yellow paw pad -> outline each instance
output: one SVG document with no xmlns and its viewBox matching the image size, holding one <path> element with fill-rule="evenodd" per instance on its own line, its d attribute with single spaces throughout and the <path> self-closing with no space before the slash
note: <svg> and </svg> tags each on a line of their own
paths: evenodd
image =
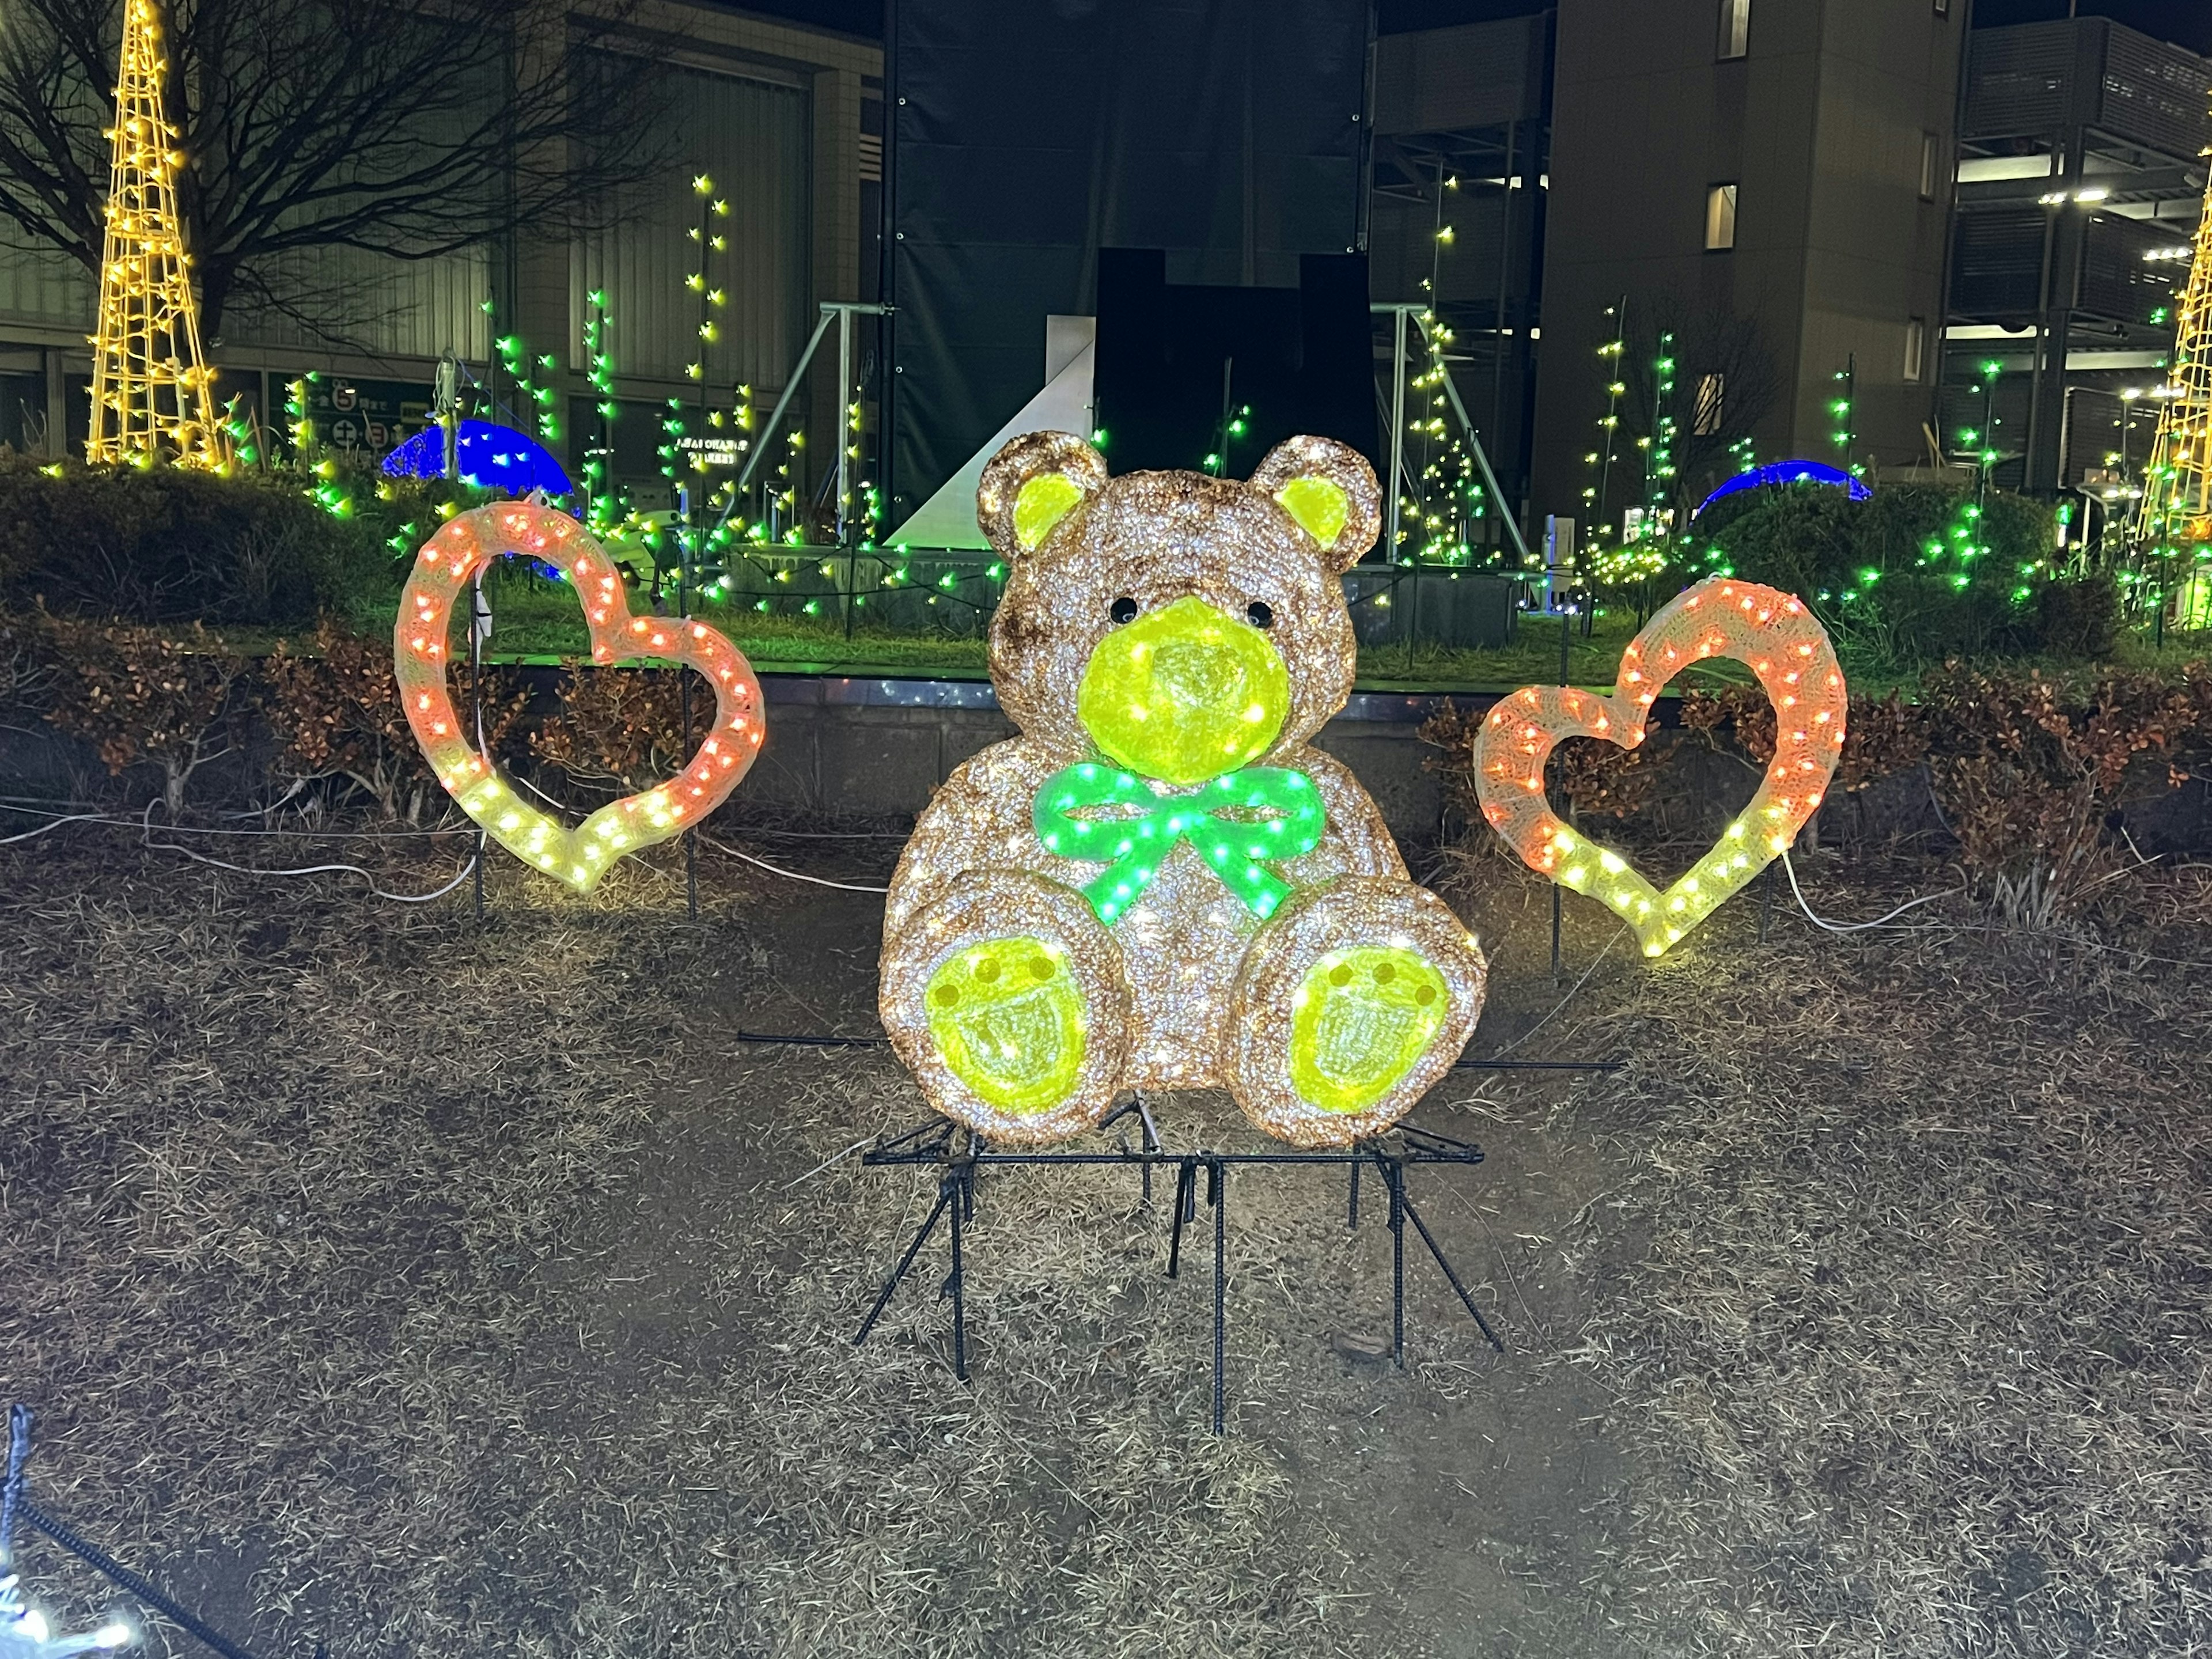
<svg viewBox="0 0 2212 1659">
<path fill-rule="evenodd" d="M 1012 938 L 974 945 L 946 960 L 932 976 L 924 997 L 929 1027 L 936 1048 L 955 1075 L 978 1097 L 998 1110 L 1018 1114 L 1043 1112 L 1066 1101 L 1076 1085 L 1085 1053 L 1085 1001 L 1060 947 L 1033 938 Z"/>
<path fill-rule="evenodd" d="M 1449 990 L 1440 971 L 1417 951 L 1391 947 L 1358 946 L 1328 952 L 1315 963 L 1295 994 L 1290 1052 L 1291 1083 L 1302 1097 L 1318 1109 L 1349 1113 L 1373 1106 L 1416 1065 L 1445 1022 L 1449 1005 Z"/>
</svg>

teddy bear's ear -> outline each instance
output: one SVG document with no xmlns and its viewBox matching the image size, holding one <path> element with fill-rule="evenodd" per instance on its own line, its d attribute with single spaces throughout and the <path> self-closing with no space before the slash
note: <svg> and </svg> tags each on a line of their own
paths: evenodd
<svg viewBox="0 0 2212 1659">
<path fill-rule="evenodd" d="M 1032 554 L 1069 512 L 1102 490 L 1109 480 L 1105 462 L 1097 451 L 1078 436 L 1063 432 L 1038 432 L 1016 437 L 1005 445 L 985 467 L 976 495 L 979 526 L 998 552 L 1010 560 Z"/>
<path fill-rule="evenodd" d="M 1250 484 L 1269 495 L 1320 548 L 1331 568 L 1340 570 L 1351 567 L 1375 544 L 1380 525 L 1380 493 L 1375 472 L 1364 456 L 1346 444 L 1322 437 L 1298 436 L 1285 441 L 1269 453 L 1252 476 Z"/>
</svg>

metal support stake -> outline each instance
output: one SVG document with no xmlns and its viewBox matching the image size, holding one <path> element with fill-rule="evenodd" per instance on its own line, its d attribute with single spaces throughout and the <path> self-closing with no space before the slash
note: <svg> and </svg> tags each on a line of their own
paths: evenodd
<svg viewBox="0 0 2212 1659">
<path fill-rule="evenodd" d="M 1404 1207 L 1402 1165 L 1378 1152 L 1376 1160 L 1386 1182 L 1389 1201 L 1389 1224 L 1392 1237 L 1393 1267 L 1393 1322 L 1392 1353 L 1396 1368 L 1405 1370 L 1404 1340 L 1404 1258 L 1403 1247 Z"/>
<path fill-rule="evenodd" d="M 1347 1229 L 1354 1229 L 1358 1226 L 1361 1164 L 1356 1155 L 1350 1164 L 1349 1195 L 1347 1212 Z"/>
<path fill-rule="evenodd" d="M 854 1346 L 862 1346 L 892 1297 L 897 1287 L 953 1200 L 957 1188 L 949 1176 L 940 1182 L 940 1192 L 936 1204 L 893 1269 L 854 1340 Z"/>
<path fill-rule="evenodd" d="M 1566 582 L 1559 608 L 1559 686 L 1566 686 L 1566 665 L 1575 635 L 1575 619 L 1566 613 L 1566 595 L 1575 590 L 1575 568 L 1573 553 L 1569 553 L 1565 562 L 1552 567 L 1559 573 L 1555 579 Z M 1559 935 L 1566 912 L 1566 899 L 1556 882 L 1551 891 L 1551 977 L 1555 983 L 1559 980 Z"/>
<path fill-rule="evenodd" d="M 473 726 L 477 750 L 489 766 L 491 758 L 485 750 L 483 690 L 483 647 L 491 615 L 483 595 L 483 574 L 479 569 L 472 582 L 469 643 Z M 472 890 L 475 921 L 481 925 L 485 915 L 484 865 L 489 836 L 482 827 L 477 830 L 472 877 Z"/>
<path fill-rule="evenodd" d="M 1425 1246 L 1486 1340 L 1498 1352 L 1504 1352 L 1504 1346 L 1474 1302 L 1449 1261 L 1402 1189 L 1403 1176 L 1402 1167 L 1399 1173 L 1399 1206 L 1405 1217 L 1412 1222 Z"/>
<path fill-rule="evenodd" d="M 1179 1276 L 1180 1248 L 1184 1225 L 1191 1217 L 1194 1194 L 1195 1160 L 1187 1157 L 1178 1160 L 1178 1173 L 1174 1202 L 1175 1211 L 1171 1231 L 1170 1255 L 1164 1276 L 1172 1279 Z"/>
<path fill-rule="evenodd" d="M 1214 1322 L 1212 1431 L 1217 1437 L 1224 1433 L 1224 1402 L 1225 1297 L 1225 1256 L 1224 1250 L 1226 1167 L 1216 1160 L 1208 1164 L 1208 1200 L 1213 1208 Z"/>
<path fill-rule="evenodd" d="M 836 539 L 838 547 L 849 556 L 853 545 L 850 532 L 850 441 L 848 410 L 853 382 L 852 366 L 854 314 L 851 307 L 839 307 L 839 374 L 837 403 Z M 851 581 L 848 575 L 846 605 L 849 613 Z"/>
<path fill-rule="evenodd" d="M 1402 453 L 1407 332 L 1407 313 L 1402 307 L 1393 313 L 1393 364 L 1394 376 L 1390 413 L 1389 491 L 1386 517 L 1385 561 L 1393 567 L 1397 563 L 1404 464 Z"/>
<path fill-rule="evenodd" d="M 964 1325 L 963 1211 L 972 1214 L 973 1193 L 972 1189 L 973 1164 L 956 1167 L 945 1178 L 955 1197 L 950 1211 L 951 1266 L 945 1292 L 952 1303 L 954 1367 L 957 1379 L 968 1382 Z"/>
<path fill-rule="evenodd" d="M 689 483 L 678 486 L 678 506 L 684 526 L 679 533 L 679 563 L 678 603 L 679 622 L 688 622 L 695 528 L 692 518 L 693 496 Z M 696 855 L 696 825 L 684 836 L 687 911 L 687 919 L 695 923 L 698 919 L 698 891 Z M 678 666 L 683 752 L 688 755 L 691 750 L 692 717 L 692 675 L 690 670 Z"/>
</svg>

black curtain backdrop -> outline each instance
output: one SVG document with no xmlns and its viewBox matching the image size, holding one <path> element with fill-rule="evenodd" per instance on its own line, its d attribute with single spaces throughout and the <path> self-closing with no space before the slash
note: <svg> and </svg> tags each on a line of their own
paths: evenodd
<svg viewBox="0 0 2212 1659">
<path fill-rule="evenodd" d="M 1097 254 L 1103 246 L 1164 248 L 1170 282 L 1298 287 L 1300 253 L 1346 253 L 1358 243 L 1368 0 L 895 0 L 892 15 L 891 302 L 896 306 L 891 521 L 915 509 L 1034 394 L 1041 383 L 1047 315 L 1095 313 Z"/>
<path fill-rule="evenodd" d="M 1170 284 L 1160 251 L 1109 249 L 1099 253 L 1094 397 L 1113 471 L 1199 468 L 1212 451 L 1224 453 L 1225 476 L 1243 478 L 1275 444 L 1303 433 L 1328 436 L 1352 444 L 1378 465 L 1374 352 L 1366 255 L 1341 253 L 1300 255 L 1298 286 Z M 1242 434 L 1227 426 L 1231 410 L 1241 414 Z"/>
</svg>

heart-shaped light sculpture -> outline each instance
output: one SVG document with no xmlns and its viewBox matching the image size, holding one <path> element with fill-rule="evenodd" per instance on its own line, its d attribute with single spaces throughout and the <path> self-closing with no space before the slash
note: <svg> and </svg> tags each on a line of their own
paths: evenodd
<svg viewBox="0 0 2212 1659">
<path fill-rule="evenodd" d="M 1568 888 L 1598 899 L 1633 927 L 1646 956 L 1659 957 L 1786 849 L 1823 799 L 1840 756 L 1848 702 L 1844 677 L 1826 632 L 1801 599 L 1762 586 L 1717 576 L 1689 588 L 1662 608 L 1625 650 L 1613 694 L 1601 696 L 1571 688 L 1524 687 L 1498 703 L 1481 726 L 1472 750 L 1477 792 L 1486 818 L 1529 866 Z M 1690 872 L 1662 893 L 1618 854 L 1571 830 L 1552 811 L 1546 797 L 1545 764 L 1559 741 L 1577 737 L 1601 738 L 1632 750 L 1644 741 L 1647 714 L 1666 684 L 1692 664 L 1718 656 L 1750 666 L 1777 710 L 1775 756 L 1751 801 Z"/>
<path fill-rule="evenodd" d="M 759 684 L 746 658 L 720 632 L 697 621 L 630 615 L 620 571 L 593 538 L 567 514 L 526 501 L 509 501 L 473 509 L 450 520 L 422 547 L 402 596 L 395 636 L 395 675 L 409 722 L 441 783 L 474 821 L 517 856 L 584 892 L 591 890 L 619 857 L 669 838 L 711 813 L 732 791 L 753 763 L 764 737 Z M 491 561 L 508 554 L 534 557 L 560 570 L 574 586 L 583 605 L 594 663 L 605 665 L 623 657 L 653 657 L 698 671 L 714 690 L 716 708 L 710 730 L 679 773 L 662 784 L 602 806 L 573 830 L 524 799 L 477 746 L 451 700 L 447 684 L 449 625 L 456 598 Z"/>
</svg>

